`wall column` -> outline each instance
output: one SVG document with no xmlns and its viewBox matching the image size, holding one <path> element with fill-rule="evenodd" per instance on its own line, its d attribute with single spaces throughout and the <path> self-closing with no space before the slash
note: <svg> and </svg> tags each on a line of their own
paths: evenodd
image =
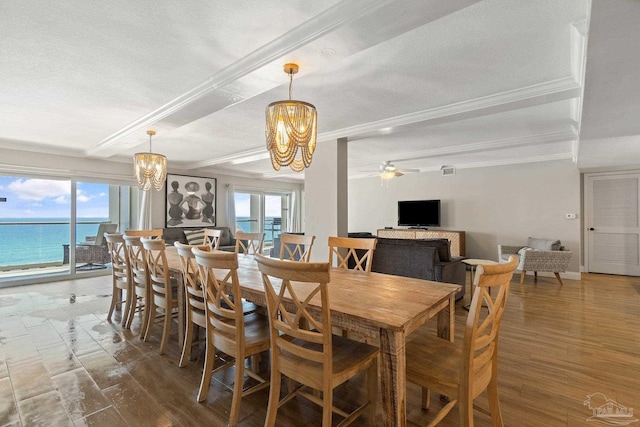
<svg viewBox="0 0 640 427">
<path fill-rule="evenodd" d="M 316 235 L 316 239 L 312 252 L 311 261 L 320 262 L 327 262 L 329 253 L 327 244 L 329 235 L 347 236 L 348 230 L 348 176 L 347 172 L 348 162 L 347 138 L 340 138 L 336 141 L 328 141 L 318 142 L 311 166 L 305 172 L 305 235 Z"/>
</svg>

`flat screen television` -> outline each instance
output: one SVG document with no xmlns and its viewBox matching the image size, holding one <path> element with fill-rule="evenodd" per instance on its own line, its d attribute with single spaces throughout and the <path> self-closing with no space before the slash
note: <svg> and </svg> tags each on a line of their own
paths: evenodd
<svg viewBox="0 0 640 427">
<path fill-rule="evenodd" d="M 398 226 L 427 227 L 431 226 L 436 227 L 440 227 L 440 200 L 417 200 L 413 201 L 398 201 Z"/>
</svg>

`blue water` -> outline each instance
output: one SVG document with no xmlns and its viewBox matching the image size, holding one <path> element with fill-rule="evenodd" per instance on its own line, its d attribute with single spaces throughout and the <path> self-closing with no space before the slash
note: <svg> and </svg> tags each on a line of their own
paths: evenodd
<svg viewBox="0 0 640 427">
<path fill-rule="evenodd" d="M 277 238 L 281 233 L 280 226 L 276 225 L 274 228 L 272 234 L 272 227 L 273 217 L 265 217 L 265 242 L 270 244 L 273 240 L 274 234 Z M 238 228 L 245 232 L 253 232 L 252 227 L 257 227 L 257 222 L 243 222 L 243 220 L 249 220 L 249 217 L 237 217 L 237 228 Z"/>
<path fill-rule="evenodd" d="M 0 218 L 0 266 L 44 263 L 49 262 L 63 262 L 63 245 L 69 243 L 70 226 L 67 219 L 57 218 Z M 99 226 L 98 222 L 108 222 L 108 218 L 79 218 L 76 233 L 78 243 L 85 241 L 86 236 L 96 236 Z M 36 222 L 56 222 L 60 224 L 35 224 L 3 225 L 3 223 L 33 223 Z M 81 224 L 82 221 L 90 221 L 95 223 L 89 224 Z"/>
<path fill-rule="evenodd" d="M 70 226 L 67 219 L 57 218 L 0 218 L 0 266 L 6 266 L 55 262 L 63 262 L 63 245 L 69 243 Z M 76 243 L 84 242 L 87 236 L 96 236 L 99 226 L 98 222 L 109 222 L 108 218 L 78 218 L 76 237 Z M 273 239 L 273 233 L 277 236 L 281 233 L 277 226 L 272 234 L 271 225 L 273 218 L 269 217 L 265 221 L 265 242 L 270 243 Z M 245 222 L 239 222 L 237 226 L 246 232 L 250 232 L 255 223 Z M 55 222 L 58 224 L 31 224 L 38 222 Z M 17 225 L 3 225 L 3 223 L 30 223 Z M 92 224 L 82 224 L 88 221 Z M 238 220 L 250 218 L 239 218 Z"/>
</svg>

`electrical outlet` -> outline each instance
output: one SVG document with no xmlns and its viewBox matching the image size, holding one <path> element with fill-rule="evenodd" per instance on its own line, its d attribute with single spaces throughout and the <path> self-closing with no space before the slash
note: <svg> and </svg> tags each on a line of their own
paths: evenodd
<svg viewBox="0 0 640 427">
<path fill-rule="evenodd" d="M 576 219 L 577 218 L 577 214 L 573 213 L 569 213 L 565 214 L 565 219 L 572 220 Z"/>
</svg>

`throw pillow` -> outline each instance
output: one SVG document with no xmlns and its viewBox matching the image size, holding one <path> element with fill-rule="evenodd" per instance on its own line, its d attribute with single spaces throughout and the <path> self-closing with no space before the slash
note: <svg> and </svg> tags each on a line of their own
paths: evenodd
<svg viewBox="0 0 640 427">
<path fill-rule="evenodd" d="M 558 240 L 554 240 L 544 239 L 529 237 L 527 242 L 527 246 L 535 249 L 542 250 L 548 250 L 546 251 L 555 250 L 559 250 L 562 243 Z"/>
<path fill-rule="evenodd" d="M 204 241 L 204 229 L 199 229 L 197 230 L 184 230 L 184 233 L 186 237 L 187 241 L 189 245 L 203 245 Z"/>
<path fill-rule="evenodd" d="M 522 255 L 526 252 L 524 251 L 532 250 L 536 250 L 533 248 L 527 247 L 525 246 L 518 250 L 518 255 Z"/>
</svg>

